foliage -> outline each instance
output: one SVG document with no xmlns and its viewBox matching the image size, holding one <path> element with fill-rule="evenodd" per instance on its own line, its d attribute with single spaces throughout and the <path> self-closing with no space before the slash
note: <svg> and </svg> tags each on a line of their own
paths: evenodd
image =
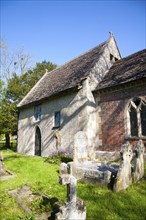
<svg viewBox="0 0 146 220">
<path fill-rule="evenodd" d="M 10 101 L 14 103 L 18 104 L 22 99 L 30 90 L 39 80 L 46 72 L 46 70 L 49 72 L 56 68 L 56 65 L 50 62 L 43 61 L 42 63 L 36 63 L 36 67 L 32 70 L 30 70 L 27 72 L 19 76 L 15 74 L 13 74 L 13 77 L 8 80 L 7 96 Z"/>
<path fill-rule="evenodd" d="M 51 205 L 49 201 L 45 202 L 44 198 L 42 196 L 40 197 L 35 198 L 33 202 L 31 204 L 31 208 L 32 212 L 40 214 L 43 212 L 47 212 L 51 211 Z"/>
<path fill-rule="evenodd" d="M 2 140 L 0 140 L 0 151 L 3 150 L 7 150 L 8 152 L 8 148 L 7 148 L 5 139 L 3 135 L 1 135 L 0 138 L 4 139 Z M 10 142 L 10 149 L 15 152 L 17 151 L 17 140 L 16 139 L 14 140 L 11 139 Z"/>
<path fill-rule="evenodd" d="M 62 162 L 67 163 L 72 161 L 72 158 L 70 157 L 71 153 L 70 151 L 66 149 L 61 148 L 52 152 L 52 156 L 47 157 L 45 161 L 46 162 L 54 164 L 60 164 Z"/>
<path fill-rule="evenodd" d="M 12 190 L 20 187 L 24 185 L 29 185 L 34 192 L 40 192 L 48 197 L 59 201 L 59 203 L 63 203 L 66 199 L 66 186 L 62 186 L 58 184 L 58 175 L 57 170 L 59 169 L 59 165 L 55 163 L 53 164 L 44 162 L 46 158 L 25 156 L 11 152 L 4 151 L 4 162 L 7 168 L 17 175 L 16 177 L 5 181 L 1 181 L 0 192 L 1 195 L 0 200 L 1 204 L 0 219 L 11 220 L 16 219 L 33 219 L 31 215 L 26 215 L 15 200 L 8 195 L 8 190 Z M 77 189 L 78 197 L 84 200 L 86 204 L 87 208 L 87 220 L 107 220 L 111 219 L 118 220 L 125 219 L 140 220 L 144 220 L 146 216 L 146 205 L 145 201 L 146 187 L 146 175 L 142 180 L 136 183 L 131 186 L 126 190 L 122 192 L 114 193 L 109 189 L 105 186 L 103 186 L 96 184 L 87 184 L 78 182 Z M 39 208 L 45 208 L 40 205 L 44 204 L 41 199 L 34 202 L 34 209 L 39 206 Z"/>
<path fill-rule="evenodd" d="M 18 216 L 20 220 L 35 220 L 35 216 L 32 214 L 25 214 L 22 216 Z"/>
<path fill-rule="evenodd" d="M 0 135 L 3 134 L 5 134 L 7 142 L 6 143 L 6 144 L 8 148 L 10 144 L 9 135 L 9 134 L 13 134 L 15 132 L 17 125 L 17 120 L 16 122 L 17 114 L 16 107 L 15 103 L 12 103 L 12 104 L 7 100 L 5 96 L 4 95 L 0 103 Z"/>
<path fill-rule="evenodd" d="M 0 100 L 1 102 L 3 91 L 3 87 L 4 83 L 1 78 L 0 76 Z"/>
</svg>

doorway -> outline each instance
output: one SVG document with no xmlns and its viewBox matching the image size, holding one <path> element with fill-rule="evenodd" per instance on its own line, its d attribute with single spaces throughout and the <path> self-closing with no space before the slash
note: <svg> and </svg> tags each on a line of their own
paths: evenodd
<svg viewBox="0 0 146 220">
<path fill-rule="evenodd" d="M 35 135 L 35 155 L 37 156 L 41 156 L 41 132 L 39 127 L 37 125 Z"/>
</svg>

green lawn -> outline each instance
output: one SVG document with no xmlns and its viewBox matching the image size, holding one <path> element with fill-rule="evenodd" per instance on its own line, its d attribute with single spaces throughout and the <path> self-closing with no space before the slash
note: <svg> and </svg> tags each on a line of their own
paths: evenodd
<svg viewBox="0 0 146 220">
<path fill-rule="evenodd" d="M 24 185 L 30 186 L 33 192 L 40 192 L 46 195 L 51 198 L 56 198 L 60 203 L 64 203 L 66 199 L 66 186 L 58 185 L 58 176 L 59 162 L 55 163 L 54 160 L 50 160 L 50 162 L 45 162 L 46 158 L 38 157 L 30 157 L 17 154 L 12 151 L 7 152 L 5 149 L 3 153 L 5 159 L 4 161 L 6 168 L 10 170 L 18 176 L 11 179 L 0 182 L 0 220 L 34 219 L 32 216 L 25 213 L 18 204 L 16 200 L 8 195 L 8 190 L 12 190 Z M 78 183 L 77 191 L 78 197 L 84 200 L 86 204 L 87 208 L 87 220 L 112 220 L 110 219 L 119 220 L 146 220 L 146 175 L 141 181 L 136 184 L 134 184 L 126 190 L 124 192 L 114 193 L 109 189 L 105 186 L 89 184 Z"/>
</svg>

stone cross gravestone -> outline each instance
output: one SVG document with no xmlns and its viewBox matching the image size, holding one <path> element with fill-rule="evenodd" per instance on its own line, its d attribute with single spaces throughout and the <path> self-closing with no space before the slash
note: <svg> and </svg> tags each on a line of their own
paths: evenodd
<svg viewBox="0 0 146 220">
<path fill-rule="evenodd" d="M 59 183 L 63 185 L 67 185 L 67 201 L 73 205 L 71 206 L 75 206 L 76 204 L 76 185 L 77 181 L 75 177 L 69 174 L 62 174 L 59 179 Z"/>
<path fill-rule="evenodd" d="M 77 194 L 76 189 L 77 179 L 72 175 L 67 173 L 67 165 L 63 164 L 61 166 L 59 179 L 59 183 L 63 185 L 67 185 L 67 201 L 64 206 L 60 207 L 60 212 L 57 213 L 55 217 L 55 220 L 85 220 L 86 218 L 86 206 L 82 200 L 77 199 Z"/>
<path fill-rule="evenodd" d="M 78 131 L 74 137 L 74 162 L 77 163 L 82 163 L 88 160 L 87 145 L 87 138 L 85 132 L 81 131 L 79 131 L 79 133 Z"/>
</svg>

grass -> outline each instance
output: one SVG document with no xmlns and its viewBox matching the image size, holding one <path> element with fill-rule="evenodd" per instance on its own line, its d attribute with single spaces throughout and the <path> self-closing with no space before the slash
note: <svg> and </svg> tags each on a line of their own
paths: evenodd
<svg viewBox="0 0 146 220">
<path fill-rule="evenodd" d="M 25 220 L 30 219 L 34 219 L 33 214 L 31 215 L 24 212 L 19 205 L 16 200 L 8 195 L 8 191 L 15 189 L 24 185 L 30 186 L 33 192 L 39 192 L 49 197 L 49 198 L 58 200 L 62 205 L 66 199 L 66 186 L 58 185 L 58 178 L 59 160 L 46 160 L 46 158 L 38 157 L 31 157 L 17 154 L 12 151 L 8 151 L 4 150 L 3 152 L 5 160 L 4 160 L 6 168 L 10 170 L 18 176 L 11 179 L 0 182 L 0 209 L 0 220 L 14 220 L 21 219 Z M 110 219 L 119 220 L 146 220 L 146 178 L 143 178 L 140 182 L 134 184 L 126 190 L 118 193 L 114 193 L 109 189 L 105 186 L 89 184 L 82 183 L 78 183 L 77 189 L 78 197 L 84 200 L 86 204 L 87 208 L 87 220 L 112 220 Z M 38 206 L 37 202 L 35 205 Z"/>
</svg>

